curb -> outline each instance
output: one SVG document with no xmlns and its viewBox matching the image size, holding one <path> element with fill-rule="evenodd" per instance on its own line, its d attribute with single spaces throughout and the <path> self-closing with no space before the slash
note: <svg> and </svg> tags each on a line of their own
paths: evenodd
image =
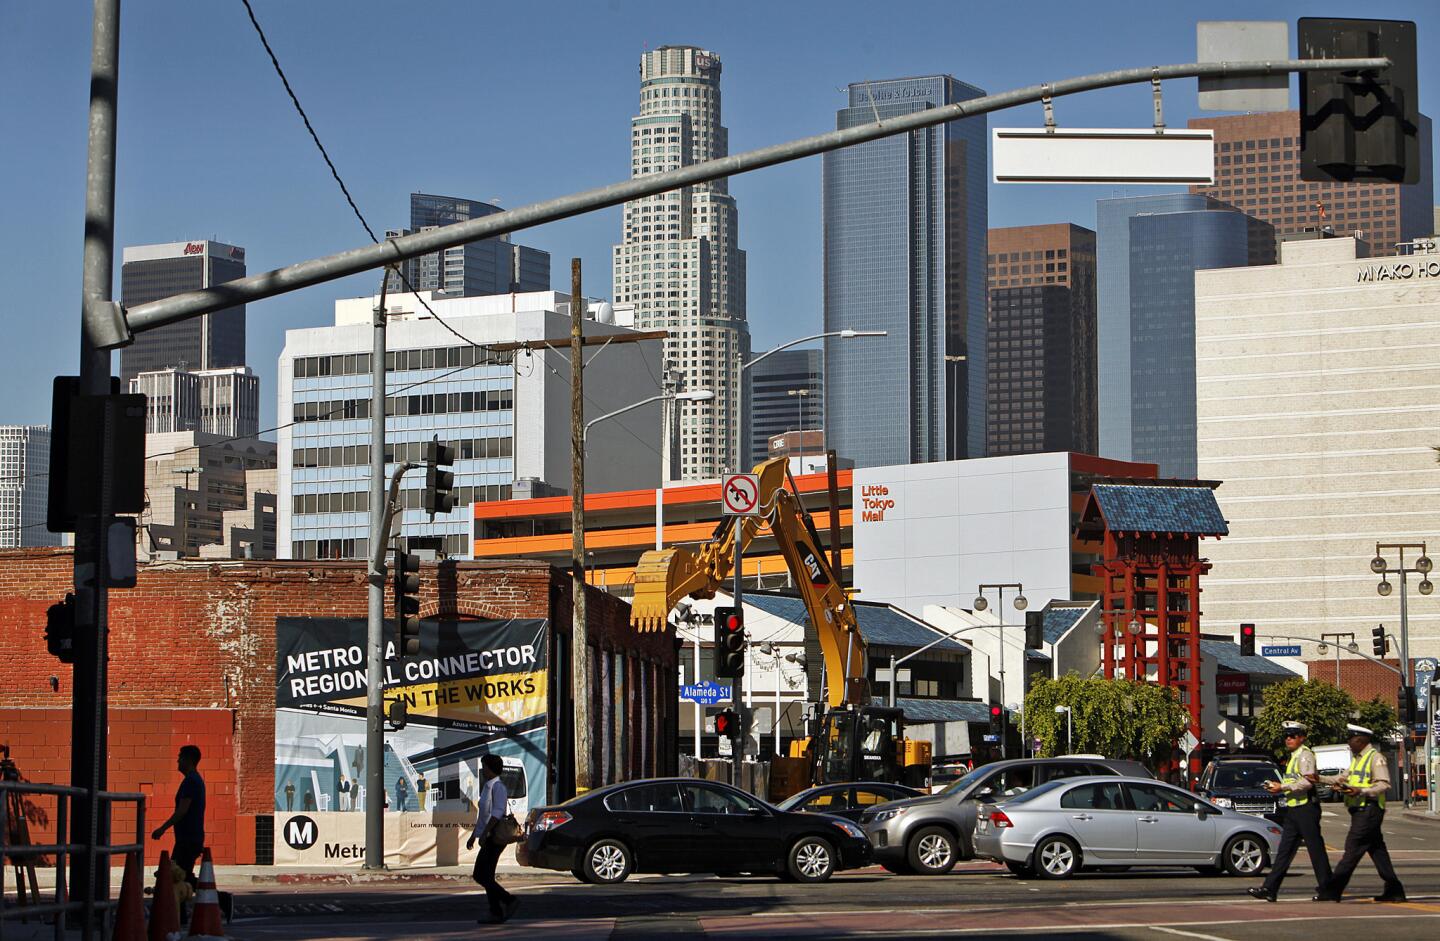
<svg viewBox="0 0 1440 941">
<path fill-rule="evenodd" d="M 469 873 L 418 873 L 390 872 L 282 873 L 250 874 L 227 874 L 227 881 L 247 881 L 252 885 L 331 885 L 402 884 L 425 885 L 464 883 L 473 882 Z M 509 868 L 497 868 L 497 875 L 521 875 L 531 871 L 519 867 Z"/>
<path fill-rule="evenodd" d="M 1409 821 L 1415 821 L 1435 825 L 1440 824 L 1440 815 L 1433 815 L 1427 812 L 1419 811 L 1403 811 L 1401 815 L 1402 819 Z"/>
</svg>

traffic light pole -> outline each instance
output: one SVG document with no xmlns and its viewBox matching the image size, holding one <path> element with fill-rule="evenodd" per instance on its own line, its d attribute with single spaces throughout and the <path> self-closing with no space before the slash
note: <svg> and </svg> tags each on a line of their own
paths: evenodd
<svg viewBox="0 0 1440 941">
<path fill-rule="evenodd" d="M 748 669 L 743 669 L 738 683 L 740 688 L 734 697 L 737 707 L 739 735 L 732 748 L 732 784 L 738 788 L 742 787 L 742 772 L 744 751 L 749 739 L 749 710 L 742 705 L 744 691 L 747 685 Z M 733 603 L 744 624 L 742 575 L 744 545 L 743 532 L 745 516 L 734 516 L 735 535 L 734 544 Z M 748 668 L 749 654 L 747 637 L 743 650 L 743 665 Z"/>
<path fill-rule="evenodd" d="M 389 269 L 383 269 L 379 303 L 373 311 L 372 379 L 370 452 L 369 541 L 370 570 L 368 574 L 366 664 L 367 683 L 365 767 L 365 870 L 385 869 L 384 824 L 384 725 L 383 702 L 385 551 L 390 524 L 385 491 L 387 294 L 386 285 Z"/>
<path fill-rule="evenodd" d="M 585 494 L 584 400 L 583 395 L 584 346 L 583 327 L 585 308 L 582 292 L 582 271 L 580 258 L 573 258 L 570 306 L 571 318 L 570 364 L 571 368 L 572 497 L 571 503 L 572 547 L 571 570 L 572 604 L 571 655 L 572 669 L 574 792 L 581 795 L 593 787 L 592 763 L 591 686 L 584 560 L 585 546 L 584 498 Z"/>
<path fill-rule="evenodd" d="M 87 797 L 71 801 L 70 842 L 84 842 L 90 850 L 70 856 L 70 896 L 87 902 L 81 937 L 91 939 L 96 923 L 95 900 L 109 897 L 109 856 L 95 854 L 95 847 L 109 843 L 108 815 L 97 794 L 107 786 L 108 666 L 108 586 L 107 529 L 110 523 L 112 474 L 101 472 L 99 514 L 81 516 L 76 524 L 73 576 L 76 599 L 72 691 L 71 786 L 85 789 Z M 119 36 L 119 0 L 94 0 L 82 281 L 82 323 L 79 374 L 79 395 L 103 396 L 111 393 L 111 357 L 109 349 L 93 342 L 97 323 L 119 308 L 112 303 Z M 113 466 L 114 435 L 107 409 L 101 453 L 102 469 Z"/>
</svg>

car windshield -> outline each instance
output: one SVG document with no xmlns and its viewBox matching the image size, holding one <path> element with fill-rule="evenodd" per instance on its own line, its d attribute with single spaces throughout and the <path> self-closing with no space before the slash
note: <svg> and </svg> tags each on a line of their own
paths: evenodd
<svg viewBox="0 0 1440 941">
<path fill-rule="evenodd" d="M 989 766 L 982 766 L 976 768 L 946 787 L 942 793 L 948 795 L 956 794 L 964 791 L 993 769 Z"/>
<path fill-rule="evenodd" d="M 1000 803 L 1006 806 L 1025 803 L 1071 782 L 1064 779 L 1054 779 L 1015 796 L 1006 798 Z"/>
<path fill-rule="evenodd" d="M 1260 789 L 1265 781 L 1280 780 L 1280 775 L 1274 766 L 1257 763 L 1242 765 L 1218 765 L 1211 787 L 1221 789 Z"/>
</svg>

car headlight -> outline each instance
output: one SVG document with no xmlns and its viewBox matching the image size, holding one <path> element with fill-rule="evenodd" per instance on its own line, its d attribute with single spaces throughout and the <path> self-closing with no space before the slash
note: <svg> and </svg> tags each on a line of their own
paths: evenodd
<svg viewBox="0 0 1440 941">
<path fill-rule="evenodd" d="M 886 809 L 875 812 L 872 820 L 875 822 L 882 822 L 896 817 L 904 813 L 908 808 L 903 808 Z"/>
<path fill-rule="evenodd" d="M 832 822 L 835 827 L 843 832 L 848 836 L 859 839 L 867 839 L 864 831 L 850 822 L 837 820 Z"/>
<path fill-rule="evenodd" d="M 1234 803 L 1232 799 L 1221 797 L 1216 797 L 1211 799 L 1214 804 L 1219 807 L 1230 809 L 1234 807 Z"/>
</svg>

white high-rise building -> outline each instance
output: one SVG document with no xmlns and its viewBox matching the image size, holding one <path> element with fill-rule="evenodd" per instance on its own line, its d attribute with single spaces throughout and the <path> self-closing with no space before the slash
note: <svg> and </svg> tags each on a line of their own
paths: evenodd
<svg viewBox="0 0 1440 941">
<path fill-rule="evenodd" d="M 0 429 L 0 548 L 62 545 L 62 535 L 49 532 L 45 525 L 47 509 L 51 436 L 48 425 L 2 425 Z"/>
<path fill-rule="evenodd" d="M 1217 633 L 1234 631 L 1239 622 L 1253 622 L 1262 641 L 1279 634 L 1319 641 L 1324 633 L 1352 634 L 1367 652 L 1377 623 L 1398 636 L 1401 606 L 1396 577 L 1388 597 L 1376 592 L 1381 579 L 1369 569 L 1378 543 L 1427 543 L 1431 556 L 1440 551 L 1434 525 L 1440 502 L 1440 474 L 1434 450 L 1440 439 L 1440 253 L 1368 258 L 1364 244 L 1350 237 L 1283 242 L 1280 265 L 1196 271 L 1195 278 L 1198 476 L 1223 482 L 1216 495 L 1229 525 L 1229 537 L 1204 545 L 1213 567 L 1204 581 L 1203 627 Z M 1409 576 L 1409 632 L 1411 657 L 1440 655 L 1440 602 L 1418 592 L 1419 575 Z M 1396 550 L 1381 552 L 1392 567 L 1400 561 Z M 1419 553 L 1411 549 L 1404 559 L 1412 567 Z"/>
<path fill-rule="evenodd" d="M 129 381 L 129 392 L 145 394 L 147 398 L 146 434 L 162 434 L 195 431 L 230 437 L 256 437 L 259 431 L 259 379 L 246 365 L 196 371 L 173 368 L 140 373 Z"/>
<path fill-rule="evenodd" d="M 624 206 L 623 240 L 613 251 L 613 279 L 616 307 L 633 308 L 636 330 L 668 329 L 664 350 L 667 364 L 679 373 L 687 390 L 713 389 L 713 400 L 680 403 L 679 467 L 671 470 L 670 479 L 708 479 L 744 462 L 738 427 L 743 405 L 738 373 L 749 352 L 749 333 L 745 318 L 745 255 L 738 247 L 738 213 L 724 179 L 630 202 Z M 632 177 L 671 170 L 728 155 L 728 131 L 721 123 L 720 58 L 710 51 L 690 46 L 663 46 L 641 56 L 641 113 L 632 119 Z"/>
</svg>

